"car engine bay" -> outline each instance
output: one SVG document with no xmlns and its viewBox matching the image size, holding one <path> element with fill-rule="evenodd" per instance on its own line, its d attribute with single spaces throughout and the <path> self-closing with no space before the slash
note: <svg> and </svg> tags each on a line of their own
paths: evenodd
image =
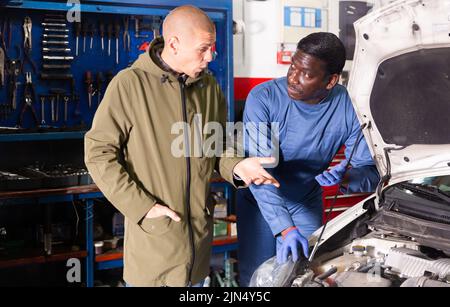
<svg viewBox="0 0 450 307">
<path fill-rule="evenodd" d="M 450 287 L 450 258 L 441 252 L 421 245 L 414 241 L 414 238 L 410 238 L 399 236 L 393 233 L 387 233 L 383 231 L 374 231 L 362 238 L 356 239 L 351 243 L 331 253 L 327 253 L 327 257 L 318 257 L 303 274 L 296 276 L 292 282 L 292 287 L 327 287 L 331 286 L 344 287 L 399 287 Z"/>
<path fill-rule="evenodd" d="M 251 286 L 308 287 L 450 287 L 450 204 L 447 194 L 441 194 L 435 189 L 421 185 L 404 183 L 392 186 L 384 191 L 381 200 L 382 205 L 378 211 L 374 207 L 375 198 L 367 199 L 363 206 L 367 211 L 363 214 L 341 228 L 319 247 L 315 258 L 310 262 L 305 258 L 295 263 L 291 261 L 279 265 L 273 257 L 261 265 L 252 277 Z"/>
</svg>

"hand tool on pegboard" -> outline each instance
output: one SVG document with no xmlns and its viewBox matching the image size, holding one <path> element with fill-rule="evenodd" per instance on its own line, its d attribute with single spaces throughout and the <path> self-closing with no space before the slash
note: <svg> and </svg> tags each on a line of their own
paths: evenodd
<svg viewBox="0 0 450 307">
<path fill-rule="evenodd" d="M 7 54 L 7 48 L 5 39 L 6 33 L 7 29 L 6 31 L 7 25 L 8 23 L 6 19 L 4 19 L 2 27 L 0 29 L 0 49 L 2 49 L 4 53 L 4 59 L 6 60 L 8 59 Z"/>
<path fill-rule="evenodd" d="M 1 46 L 0 49 L 0 87 L 3 88 L 5 84 L 5 52 L 3 48 Z"/>
<path fill-rule="evenodd" d="M 59 61 L 71 61 L 75 58 L 72 56 L 54 56 L 56 55 L 50 56 L 45 55 L 42 57 L 44 61 L 54 60 Z"/>
<path fill-rule="evenodd" d="M 79 22 L 74 22 L 74 30 L 76 41 L 76 56 L 78 56 L 79 52 L 79 39 L 81 32 L 81 23 Z"/>
<path fill-rule="evenodd" d="M 153 32 L 153 39 L 154 39 L 160 36 L 160 27 L 162 22 L 161 18 L 157 16 L 153 16 L 152 21 L 151 28 Z"/>
<path fill-rule="evenodd" d="M 106 72 L 106 87 L 107 87 L 113 78 L 114 76 L 113 72 L 110 70 Z"/>
<path fill-rule="evenodd" d="M 71 102 L 75 104 L 75 108 L 74 115 L 76 118 L 81 118 L 81 124 L 84 125 L 83 119 L 81 117 L 80 103 L 80 99 L 79 95 L 76 94 L 76 83 L 74 78 L 72 78 L 71 83 Z"/>
<path fill-rule="evenodd" d="M 55 117 L 54 117 L 56 122 L 59 121 L 59 108 L 61 96 L 62 96 L 66 93 L 65 89 L 59 88 L 51 88 L 50 91 L 50 93 L 54 95 L 56 99 L 56 104 Z"/>
<path fill-rule="evenodd" d="M 43 31 L 49 33 L 55 32 L 56 33 L 68 33 L 69 31 L 68 29 L 58 28 L 44 28 Z"/>
<path fill-rule="evenodd" d="M 85 73 L 85 77 L 86 89 L 88 96 L 88 107 L 91 108 L 92 104 L 92 99 L 94 92 L 93 82 L 92 75 L 91 71 L 86 71 Z"/>
<path fill-rule="evenodd" d="M 27 109 L 30 109 L 33 119 L 35 123 L 35 127 L 39 125 L 39 122 L 36 111 L 33 105 L 33 101 L 34 102 L 36 97 L 35 92 L 34 84 L 32 83 L 32 79 L 31 72 L 25 72 L 26 80 L 24 91 L 24 98 L 22 107 L 17 123 L 17 127 L 22 127 L 23 119 L 25 113 Z"/>
<path fill-rule="evenodd" d="M 69 80 L 73 78 L 73 75 L 69 73 L 42 73 L 41 72 L 40 77 L 42 80 Z"/>
<path fill-rule="evenodd" d="M 44 22 L 40 24 L 43 25 L 41 26 L 48 27 L 60 28 L 64 28 L 68 25 L 65 23 L 48 23 Z"/>
<path fill-rule="evenodd" d="M 12 35 L 11 32 L 11 23 L 9 19 L 8 18 L 4 18 L 3 20 L 3 24 L 0 33 L 0 45 L 4 50 L 6 54 L 7 52 L 9 47 L 10 47 Z M 5 36 L 8 34 L 8 37 Z M 7 43 L 8 41 L 8 45 Z"/>
<path fill-rule="evenodd" d="M 113 33 L 113 25 L 112 23 L 108 23 L 107 28 L 108 44 L 108 56 L 112 55 L 111 54 L 111 40 Z"/>
<path fill-rule="evenodd" d="M 58 46 L 65 46 L 69 45 L 69 42 L 67 41 L 63 41 L 47 40 L 43 40 L 42 43 L 45 46 L 53 46 L 51 45 Z"/>
<path fill-rule="evenodd" d="M 31 18 L 27 16 L 27 17 L 24 18 L 23 29 L 24 38 L 23 47 L 23 51 L 24 55 L 22 59 L 21 68 L 22 72 L 23 71 L 23 67 L 25 63 L 26 62 L 30 63 L 32 67 L 34 73 L 36 73 L 37 69 L 36 65 L 32 59 L 31 55 L 32 45 L 32 22 Z"/>
<path fill-rule="evenodd" d="M 99 26 L 99 33 L 101 40 L 101 46 L 103 52 L 104 50 L 104 43 L 105 29 L 105 25 L 103 21 L 100 21 Z"/>
<path fill-rule="evenodd" d="M 98 72 L 96 76 L 96 85 L 97 103 L 97 108 L 101 101 L 102 90 L 102 86 L 104 81 L 104 77 L 102 72 Z"/>
<path fill-rule="evenodd" d="M 134 33 L 135 38 L 148 38 L 149 36 L 150 35 L 146 35 L 140 34 L 141 29 L 142 31 L 141 17 L 137 16 L 132 16 L 131 19 L 134 20 L 135 30 L 135 35 Z"/>
<path fill-rule="evenodd" d="M 45 126 L 46 125 L 45 116 L 45 105 L 46 97 L 43 95 L 42 95 L 38 98 L 40 99 L 41 107 L 41 126 Z"/>
<path fill-rule="evenodd" d="M 69 96 L 65 96 L 63 97 L 64 105 L 64 124 L 67 125 L 68 117 L 68 108 Z"/>
<path fill-rule="evenodd" d="M 87 23 L 85 22 L 81 24 L 81 29 L 83 30 L 81 30 L 83 38 L 83 53 L 85 53 L 86 42 L 86 38 L 88 34 L 89 28 Z"/>
<path fill-rule="evenodd" d="M 119 64 L 119 45 L 120 27 L 120 23 L 116 20 L 114 24 L 114 30 L 113 34 L 116 40 L 116 64 Z"/>
<path fill-rule="evenodd" d="M 8 63 L 8 67 L 9 83 L 8 93 L 9 97 L 9 103 L 11 107 L 12 110 L 16 110 L 17 106 L 17 94 L 18 86 L 20 83 L 18 82 L 18 78 L 21 71 L 21 63 L 20 59 L 10 59 Z"/>
<path fill-rule="evenodd" d="M 42 49 L 43 53 L 70 53 L 71 51 L 71 49 L 69 48 L 53 48 L 43 47 Z"/>
<path fill-rule="evenodd" d="M 53 122 L 57 121 L 55 119 L 55 98 L 54 96 L 50 96 L 51 110 L 51 121 Z"/>
<path fill-rule="evenodd" d="M 129 18 L 127 15 L 124 19 L 124 29 L 123 38 L 124 52 L 130 52 L 131 50 L 131 41 L 129 31 Z"/>
<path fill-rule="evenodd" d="M 96 33 L 96 30 L 95 25 L 96 24 L 93 23 L 89 24 L 88 28 L 89 28 L 90 42 L 90 48 L 88 49 L 93 49 L 93 43 L 94 37 Z"/>
</svg>

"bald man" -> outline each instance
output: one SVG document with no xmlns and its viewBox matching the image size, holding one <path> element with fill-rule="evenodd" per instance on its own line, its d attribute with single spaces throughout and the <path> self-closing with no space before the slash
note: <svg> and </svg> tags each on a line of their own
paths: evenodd
<svg viewBox="0 0 450 307">
<path fill-rule="evenodd" d="M 244 160 L 233 154 L 233 150 L 222 151 L 214 156 L 196 155 L 190 136 L 195 134 L 193 121 L 201 116 L 202 124 L 217 122 L 223 128 L 226 122 L 226 103 L 223 93 L 212 75 L 206 72 L 207 65 L 213 58 L 213 48 L 216 38 L 214 25 L 204 12 L 194 6 L 185 6 L 174 9 L 165 19 L 163 26 L 163 38 L 156 38 L 151 42 L 148 52 L 141 54 L 132 67 L 122 70 L 111 82 L 95 115 L 92 127 L 85 137 L 85 162 L 93 179 L 104 195 L 125 217 L 124 260 L 124 280 L 130 286 L 188 286 L 200 284 L 209 273 L 209 264 L 211 252 L 214 205 L 211 201 L 209 183 L 215 168 L 223 178 L 234 185 L 265 184 L 279 185 L 277 181 L 263 169 L 262 164 L 274 162 L 269 158 L 249 158 Z M 207 136 L 202 135 L 203 143 Z"/>
</svg>

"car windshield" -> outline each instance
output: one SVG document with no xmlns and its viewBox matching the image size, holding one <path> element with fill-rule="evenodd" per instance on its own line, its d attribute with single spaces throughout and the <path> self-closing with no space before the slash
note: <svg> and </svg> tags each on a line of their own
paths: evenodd
<svg viewBox="0 0 450 307">
<path fill-rule="evenodd" d="M 436 177 L 428 177 L 417 179 L 415 179 L 408 182 L 410 183 L 417 184 L 438 189 L 441 193 L 445 194 L 450 197 L 450 176 L 438 176 Z"/>
</svg>

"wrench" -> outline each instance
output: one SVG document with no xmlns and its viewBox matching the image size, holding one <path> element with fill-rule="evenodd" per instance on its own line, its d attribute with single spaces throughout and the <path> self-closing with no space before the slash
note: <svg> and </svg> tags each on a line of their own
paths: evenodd
<svg viewBox="0 0 450 307">
<path fill-rule="evenodd" d="M 44 31 L 47 32 L 62 32 L 67 33 L 70 31 L 67 29 L 62 29 L 48 28 L 44 28 Z"/>
<path fill-rule="evenodd" d="M 44 32 L 43 37 L 46 38 L 55 38 L 59 39 L 62 38 L 66 38 L 67 40 L 68 36 L 67 34 L 45 34 Z"/>
<path fill-rule="evenodd" d="M 49 52 L 61 52 L 70 53 L 71 51 L 71 49 L 69 48 L 48 48 L 44 47 L 43 46 L 42 51 L 46 53 Z"/>
<path fill-rule="evenodd" d="M 75 58 L 72 56 L 43 56 L 43 60 L 66 60 L 64 61 L 68 60 L 72 60 Z"/>
<path fill-rule="evenodd" d="M 52 122 L 55 122 L 55 104 L 54 106 L 55 101 L 55 97 L 53 95 L 51 98 L 51 118 Z"/>
<path fill-rule="evenodd" d="M 42 26 L 49 27 L 66 27 L 66 23 L 47 23 L 43 22 L 45 23 L 41 23 Z"/>
<path fill-rule="evenodd" d="M 68 104 L 69 98 L 68 96 L 64 96 L 64 123 L 67 123 L 68 115 Z"/>
<path fill-rule="evenodd" d="M 41 104 L 41 125 L 45 125 L 46 124 L 45 121 L 45 105 L 44 107 L 45 101 L 45 96 L 41 96 L 40 98 Z"/>
<path fill-rule="evenodd" d="M 43 40 L 42 43 L 44 45 L 67 45 L 70 43 L 67 41 L 49 41 Z"/>
</svg>

